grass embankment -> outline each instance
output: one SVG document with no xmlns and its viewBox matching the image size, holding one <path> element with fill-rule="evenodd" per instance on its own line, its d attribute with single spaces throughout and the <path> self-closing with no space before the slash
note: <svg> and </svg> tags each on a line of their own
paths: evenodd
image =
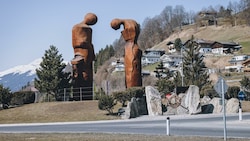
<svg viewBox="0 0 250 141">
<path fill-rule="evenodd" d="M 103 111 L 98 109 L 98 101 L 84 101 L 82 102 L 53 102 L 41 103 L 29 104 L 19 107 L 9 109 L 5 110 L 0 110 L 0 124 L 7 123 L 25 123 L 46 122 L 58 122 L 79 121 L 85 121 L 106 120 L 117 119 L 121 117 L 115 116 L 110 116 L 106 115 L 108 111 Z M 115 108 L 114 111 L 117 111 L 117 108 Z M 117 107 L 119 106 L 118 104 Z"/>
<path fill-rule="evenodd" d="M 50 122 L 61 122 L 82 121 L 86 121 L 107 120 L 120 119 L 120 117 L 115 115 L 107 115 L 107 111 L 103 111 L 98 109 L 98 101 L 94 100 L 94 101 L 71 102 L 53 102 L 41 103 L 29 104 L 19 107 L 9 109 L 5 110 L 0 110 L 0 124 L 17 123 L 34 123 L 39 122 L 37 123 Z M 243 113 L 244 112 L 250 112 L 250 101 L 243 101 L 242 106 Z M 114 112 L 117 112 L 118 108 L 120 108 L 122 104 L 119 104 L 115 106 Z"/>
<path fill-rule="evenodd" d="M 68 134 L 62 133 L 64 134 L 0 134 L 0 141 L 28 141 L 32 140 L 37 141 L 84 141 L 167 141 L 217 141 L 221 141 L 225 140 L 223 138 L 203 137 L 180 136 L 174 136 L 154 135 L 146 135 L 118 134 L 103 134 L 99 133 L 95 134 L 88 133 L 78 134 L 80 133 L 74 134 Z M 249 139 L 244 139 L 240 138 L 240 139 L 231 138 L 226 139 L 229 141 L 249 141 Z"/>
<path fill-rule="evenodd" d="M 5 110 L 0 110 L 0 123 L 19 123 L 50 122 L 58 122 L 81 121 L 107 120 L 116 119 L 121 118 L 117 116 L 109 116 L 106 111 L 102 111 L 98 109 L 98 101 L 84 101 L 82 102 L 60 102 L 38 103 L 25 105 L 21 107 L 14 108 Z M 0 141 L 25 141 L 29 140 L 44 141 L 50 140 L 51 141 L 66 141 L 70 140 L 79 141 L 123 141 L 127 140 L 136 141 L 166 141 L 164 140 L 178 141 L 223 141 L 223 138 L 203 137 L 188 137 L 184 136 L 176 137 L 178 136 L 150 135 L 140 135 L 132 134 L 134 135 L 120 134 L 105 134 L 97 133 L 93 134 L 89 133 L 67 133 L 59 134 L 55 133 L 37 134 L 8 134 L 0 133 Z M 242 105 L 243 107 L 243 112 L 250 112 L 250 101 L 244 101 Z M 250 139 L 227 139 L 233 141 L 245 141 Z M 117 105 L 114 110 L 115 112 L 122 105 Z"/>
</svg>

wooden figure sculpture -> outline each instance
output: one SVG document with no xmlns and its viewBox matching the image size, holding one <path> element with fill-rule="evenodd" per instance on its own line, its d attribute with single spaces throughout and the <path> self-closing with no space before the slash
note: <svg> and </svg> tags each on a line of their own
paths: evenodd
<svg viewBox="0 0 250 141">
<path fill-rule="evenodd" d="M 97 17 L 94 13 L 89 13 L 85 15 L 84 20 L 80 23 L 73 26 L 72 33 L 72 43 L 75 57 L 71 60 L 73 71 L 73 76 L 74 100 L 89 100 L 93 99 L 93 67 L 92 65 L 95 58 L 94 47 L 93 49 L 92 40 L 92 29 L 88 26 L 90 25 L 94 25 L 97 21 Z"/>
<path fill-rule="evenodd" d="M 125 68 L 125 80 L 126 88 L 128 88 L 138 86 L 142 86 L 141 67 L 141 60 L 142 52 L 139 48 L 137 44 L 137 40 L 140 32 L 140 28 L 136 21 L 129 19 L 113 19 L 111 22 L 111 27 L 116 30 L 119 29 L 121 24 L 124 26 L 124 29 L 121 33 L 123 37 L 126 42 L 125 47 L 125 56 L 124 60 Z"/>
</svg>

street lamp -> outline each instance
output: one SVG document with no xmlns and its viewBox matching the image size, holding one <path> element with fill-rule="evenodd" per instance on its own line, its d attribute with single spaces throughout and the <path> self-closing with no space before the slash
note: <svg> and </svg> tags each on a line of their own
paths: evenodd
<svg viewBox="0 0 250 141">
<path fill-rule="evenodd" d="M 183 51 L 183 46 L 181 46 L 181 54 L 182 66 L 181 65 L 182 69 L 181 73 L 182 71 L 181 75 L 182 83 L 182 88 L 184 85 L 184 80 L 183 67 L 183 56 L 182 49 Z"/>
</svg>

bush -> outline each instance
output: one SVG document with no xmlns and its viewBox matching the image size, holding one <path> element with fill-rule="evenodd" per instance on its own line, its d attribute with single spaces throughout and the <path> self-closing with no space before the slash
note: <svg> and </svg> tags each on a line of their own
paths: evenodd
<svg viewBox="0 0 250 141">
<path fill-rule="evenodd" d="M 144 93 L 145 95 L 145 88 L 143 87 L 130 87 L 132 88 L 128 88 L 126 92 L 129 96 L 129 100 L 131 100 L 132 97 L 138 98 L 142 98 L 143 96 Z"/>
<path fill-rule="evenodd" d="M 116 92 L 113 92 L 112 95 L 114 98 L 115 99 L 119 102 L 122 103 L 122 107 L 123 107 L 127 106 L 125 105 L 126 101 L 129 101 L 129 95 L 125 92 L 127 91 L 120 91 Z"/>
<path fill-rule="evenodd" d="M 8 105 L 11 100 L 12 97 L 12 93 L 11 93 L 9 88 L 4 88 L 3 85 L 0 85 L 0 104 L 3 104 L 3 108 L 6 109 L 8 108 Z"/>
<path fill-rule="evenodd" d="M 11 100 L 11 104 L 14 105 L 20 105 L 34 103 L 35 99 L 35 93 L 33 92 L 25 91 L 27 92 L 23 91 L 19 91 L 21 92 L 17 92 L 13 93 L 13 96 Z"/>
<path fill-rule="evenodd" d="M 104 110 L 108 111 L 109 114 L 113 114 L 113 110 L 115 105 L 116 105 L 116 103 L 113 97 L 108 95 L 103 95 L 99 97 L 98 106 L 100 110 Z"/>
<path fill-rule="evenodd" d="M 123 104 L 122 105 L 123 107 L 127 106 L 125 104 L 126 102 L 131 100 L 132 97 L 138 98 L 142 98 L 144 93 L 145 93 L 144 87 L 130 87 L 132 88 L 128 88 L 126 91 L 122 91 L 114 92 L 112 94 L 114 98 L 115 99 L 119 102 Z"/>
<path fill-rule="evenodd" d="M 238 94 L 240 91 L 240 87 L 236 86 L 231 86 L 233 87 L 229 87 L 227 91 L 227 99 L 234 98 L 238 98 Z"/>
<path fill-rule="evenodd" d="M 170 80 L 163 79 L 159 79 L 156 83 L 156 84 L 158 91 L 162 94 L 166 94 L 174 91 L 175 86 L 173 82 Z"/>
</svg>

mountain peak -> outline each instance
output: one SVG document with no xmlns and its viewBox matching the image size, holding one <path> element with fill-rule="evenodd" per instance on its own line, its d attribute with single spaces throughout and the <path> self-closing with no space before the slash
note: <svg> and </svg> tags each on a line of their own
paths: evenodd
<svg viewBox="0 0 250 141">
<path fill-rule="evenodd" d="M 26 65 L 19 65 L 14 67 L 1 72 L 0 73 L 0 80 L 4 75 L 11 74 L 22 74 L 28 72 L 29 72 L 29 75 L 32 75 L 36 73 L 36 69 L 39 68 L 40 64 L 42 60 L 42 58 L 39 58 Z"/>
</svg>

